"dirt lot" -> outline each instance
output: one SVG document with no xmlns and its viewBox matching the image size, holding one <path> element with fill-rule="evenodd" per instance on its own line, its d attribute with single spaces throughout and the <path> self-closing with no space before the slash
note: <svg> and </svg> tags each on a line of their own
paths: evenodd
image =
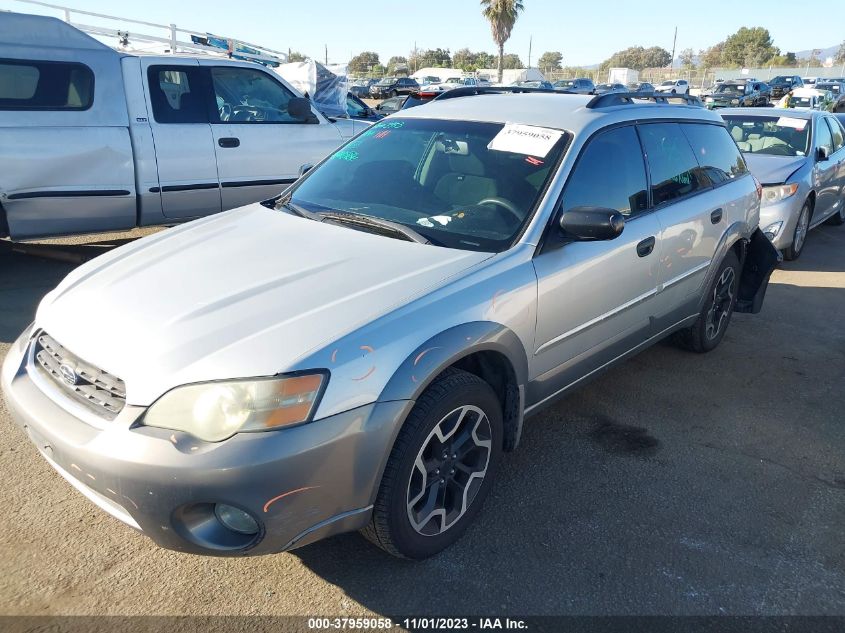
<svg viewBox="0 0 845 633">
<path fill-rule="evenodd" d="M 457 546 L 432 560 L 415 564 L 391 559 L 353 533 L 286 554 L 254 559 L 216 559 L 165 552 L 91 505 L 49 468 L 0 407 L 0 614 L 457 614 L 845 614 L 845 431 L 843 413 L 845 378 L 845 227 L 823 227 L 810 233 L 803 258 L 776 271 L 762 315 L 736 315 L 722 347 L 710 355 L 696 357 L 663 343 L 624 364 L 528 423 L 520 450 L 506 457 L 497 484 L 480 518 Z M 12 253 L 0 244 L 0 358 L 33 315 L 37 303 L 74 265 Z"/>
</svg>

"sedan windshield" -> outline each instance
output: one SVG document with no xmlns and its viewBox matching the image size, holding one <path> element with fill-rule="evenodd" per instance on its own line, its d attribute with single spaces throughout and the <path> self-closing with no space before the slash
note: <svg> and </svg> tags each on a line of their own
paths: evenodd
<svg viewBox="0 0 845 633">
<path fill-rule="evenodd" d="M 796 157 L 808 155 L 811 123 L 808 119 L 786 116 L 764 116 L 724 115 L 728 129 L 742 152 Z"/>
<path fill-rule="evenodd" d="M 722 83 L 716 88 L 715 93 L 721 94 L 725 93 L 740 94 L 744 94 L 746 88 L 746 84 L 736 84 Z"/>
<path fill-rule="evenodd" d="M 380 85 L 389 85 L 397 82 L 396 78 L 383 78 L 377 83 Z"/>
<path fill-rule="evenodd" d="M 332 214 L 341 213 L 387 221 L 410 228 L 434 244 L 457 249 L 496 252 L 509 248 L 529 220 L 564 149 L 568 135 L 559 130 L 495 123 L 410 119 L 389 119 L 374 126 L 337 151 L 296 185 L 289 196 L 290 206 L 331 219 Z"/>
</svg>

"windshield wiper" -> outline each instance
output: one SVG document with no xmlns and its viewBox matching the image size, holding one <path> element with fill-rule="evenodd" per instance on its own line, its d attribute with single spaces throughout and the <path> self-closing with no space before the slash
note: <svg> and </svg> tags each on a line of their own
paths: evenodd
<svg viewBox="0 0 845 633">
<path fill-rule="evenodd" d="M 431 241 L 416 231 L 402 224 L 366 215 L 353 213 L 351 212 L 327 211 L 325 212 L 320 212 L 315 215 L 324 219 L 341 223 L 385 230 L 406 240 L 423 244 L 431 244 Z"/>
<path fill-rule="evenodd" d="M 277 209 L 281 207 L 297 216 L 317 221 L 322 222 L 323 218 L 319 215 L 313 212 L 309 211 L 298 205 L 292 202 L 290 197 L 286 197 L 278 200 L 275 207 Z"/>
</svg>

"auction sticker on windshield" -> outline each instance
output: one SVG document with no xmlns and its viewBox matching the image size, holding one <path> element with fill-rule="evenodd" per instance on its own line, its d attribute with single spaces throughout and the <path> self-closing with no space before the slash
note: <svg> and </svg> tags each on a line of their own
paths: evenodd
<svg viewBox="0 0 845 633">
<path fill-rule="evenodd" d="M 797 130 L 803 130 L 806 126 L 808 120 L 788 117 L 781 117 L 777 120 L 776 125 L 782 127 L 788 127 L 793 128 Z"/>
<path fill-rule="evenodd" d="M 544 158 L 563 134 L 562 131 L 548 128 L 508 123 L 502 129 L 487 145 L 490 150 L 507 152 Z"/>
</svg>

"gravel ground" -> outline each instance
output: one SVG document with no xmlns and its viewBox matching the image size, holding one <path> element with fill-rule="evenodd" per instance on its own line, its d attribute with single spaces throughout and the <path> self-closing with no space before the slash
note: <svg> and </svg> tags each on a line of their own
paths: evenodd
<svg viewBox="0 0 845 633">
<path fill-rule="evenodd" d="M 288 553 L 263 558 L 217 559 L 166 552 L 94 507 L 49 468 L 0 407 L 0 614 L 456 614 L 845 614 L 845 434 L 842 411 L 845 374 L 845 227 L 824 227 L 810 233 L 803 258 L 776 271 L 761 315 L 736 315 L 720 349 L 700 357 L 662 343 L 608 373 L 527 423 L 520 449 L 506 458 L 480 519 L 456 546 L 430 561 L 411 563 L 390 558 L 353 533 Z M 41 299 L 74 265 L 14 253 L 0 243 L 0 360 Z M 96 253 L 97 246 L 74 246 L 69 251 Z M 137 234 L 93 237 L 116 241 Z"/>
</svg>

